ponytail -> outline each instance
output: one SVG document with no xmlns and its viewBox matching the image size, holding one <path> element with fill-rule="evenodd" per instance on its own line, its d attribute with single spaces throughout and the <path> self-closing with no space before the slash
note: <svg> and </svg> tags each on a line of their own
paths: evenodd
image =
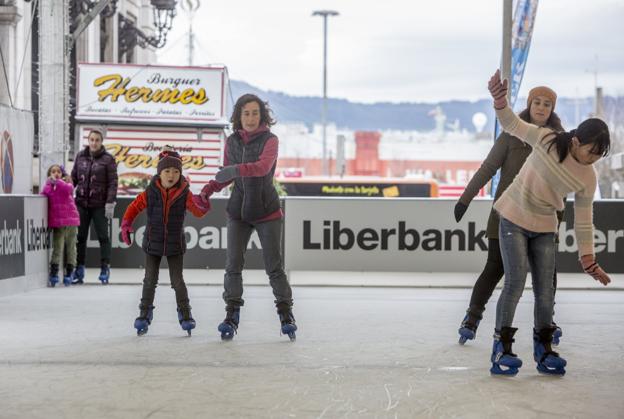
<svg viewBox="0 0 624 419">
<path fill-rule="evenodd" d="M 570 132 L 562 131 L 553 133 L 554 137 L 548 142 L 548 148 L 547 150 L 549 153 L 553 146 L 554 146 L 557 152 L 559 159 L 559 163 L 563 162 L 568 155 L 572 144 L 572 139 L 576 134 L 576 130 L 571 130 Z"/>
<path fill-rule="evenodd" d="M 603 157 L 607 156 L 610 151 L 610 136 L 607 124 L 603 121 L 597 118 L 591 118 L 582 122 L 577 129 L 565 132 L 554 133 L 554 137 L 548 142 L 548 153 L 554 145 L 559 157 L 559 162 L 562 163 L 569 153 L 572 145 L 572 138 L 576 137 L 581 145 L 592 144 L 591 153 L 598 156 Z"/>
</svg>

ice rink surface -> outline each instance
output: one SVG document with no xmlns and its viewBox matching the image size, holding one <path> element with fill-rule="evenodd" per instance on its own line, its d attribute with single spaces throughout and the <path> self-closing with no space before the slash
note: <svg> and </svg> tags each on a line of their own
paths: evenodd
<svg viewBox="0 0 624 419">
<path fill-rule="evenodd" d="M 238 336 L 231 342 L 222 342 L 216 329 L 224 315 L 220 286 L 190 285 L 189 292 L 197 327 L 190 339 L 178 326 L 173 290 L 164 285 L 157 289 L 154 318 L 147 336 L 137 337 L 133 325 L 141 289 L 138 285 L 87 285 L 43 289 L 0 298 L 0 418 L 322 418 L 507 417 L 530 418 L 553 417 L 624 418 L 624 290 L 559 290 L 555 318 L 565 333 L 558 351 L 568 360 L 568 373 L 563 379 L 538 375 L 532 357 L 532 293 L 526 290 L 516 315 L 515 327 L 519 327 L 514 350 L 525 363 L 516 378 L 490 377 L 489 364 L 497 290 L 489 305 L 475 341 L 459 346 L 457 330 L 470 297 L 470 289 L 323 287 L 294 287 L 295 313 L 299 329 L 296 343 L 279 334 L 279 324 L 269 286 L 247 286 Z"/>
</svg>

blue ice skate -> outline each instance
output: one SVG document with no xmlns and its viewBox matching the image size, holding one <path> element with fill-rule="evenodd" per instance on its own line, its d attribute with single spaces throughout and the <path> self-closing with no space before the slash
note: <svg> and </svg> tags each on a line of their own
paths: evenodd
<svg viewBox="0 0 624 419">
<path fill-rule="evenodd" d="M 514 376 L 518 373 L 519 369 L 522 365 L 522 361 L 512 351 L 513 337 L 518 328 L 503 327 L 499 333 L 495 333 L 491 358 L 492 366 L 490 370 L 492 375 Z"/>
<path fill-rule="evenodd" d="M 462 322 L 458 331 L 459 335 L 459 344 L 464 345 L 467 340 L 473 340 L 476 336 L 476 332 L 481 320 L 476 318 L 469 313 L 467 313 L 464 318 Z"/>
<path fill-rule="evenodd" d="M 71 285 L 72 283 L 73 270 L 73 266 L 71 265 L 67 265 L 65 270 L 65 274 L 63 278 L 63 283 L 66 287 Z"/>
<path fill-rule="evenodd" d="M 64 276 L 63 279 L 63 285 L 67 287 L 68 286 L 72 285 L 72 277 L 70 276 Z"/>
<path fill-rule="evenodd" d="M 101 267 L 101 271 L 99 276 L 98 278 L 104 286 L 105 285 L 109 283 L 110 272 L 110 268 L 109 265 L 105 264 L 104 263 Z"/>
<path fill-rule="evenodd" d="M 191 314 L 191 309 L 190 305 L 185 307 L 178 307 L 177 310 L 179 322 L 183 330 L 187 331 L 189 337 L 191 335 L 191 330 L 196 327 L 196 323 Z"/>
<path fill-rule="evenodd" d="M 59 268 L 58 264 L 51 264 L 50 267 L 48 282 L 48 286 L 51 287 L 55 287 L 55 286 L 59 281 L 59 277 L 58 272 Z"/>
<path fill-rule="evenodd" d="M 73 278 L 72 283 L 73 285 L 82 284 L 84 283 L 85 268 L 84 265 L 78 265 L 75 270 L 73 274 Z"/>
<path fill-rule="evenodd" d="M 155 307 L 153 305 L 147 306 L 139 305 L 140 311 L 139 317 L 135 318 L 134 326 L 137 331 L 137 335 L 141 336 L 147 333 L 149 325 L 150 325 L 153 318 L 153 311 Z"/>
<path fill-rule="evenodd" d="M 539 372 L 544 374 L 561 376 L 565 375 L 565 368 L 567 364 L 566 360 L 560 357 L 558 353 L 553 351 L 551 346 L 555 329 L 555 327 L 541 329 L 539 332 L 534 329 L 533 341 L 534 347 L 534 359 L 537 363 L 536 367 Z"/>
<path fill-rule="evenodd" d="M 560 342 L 560 340 L 563 334 L 562 331 L 562 329 L 553 322 L 553 326 L 555 329 L 553 333 L 552 344 L 556 346 L 558 346 Z"/>
<path fill-rule="evenodd" d="M 59 278 L 58 273 L 54 274 L 50 274 L 48 281 L 48 286 L 51 287 L 55 287 L 58 282 L 59 282 Z"/>
<path fill-rule="evenodd" d="M 240 315 L 240 308 L 238 307 L 226 306 L 226 316 L 222 323 L 218 325 L 218 330 L 221 334 L 221 340 L 232 340 L 237 331 L 239 323 Z"/>
<path fill-rule="evenodd" d="M 281 324 L 281 333 L 288 336 L 292 342 L 296 340 L 296 333 L 297 327 L 295 323 L 295 319 L 291 309 L 289 306 L 278 307 L 278 313 Z"/>
</svg>

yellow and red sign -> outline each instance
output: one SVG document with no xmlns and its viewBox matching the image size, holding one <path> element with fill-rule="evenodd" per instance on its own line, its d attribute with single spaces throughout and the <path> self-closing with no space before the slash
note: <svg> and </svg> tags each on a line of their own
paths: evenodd
<svg viewBox="0 0 624 419">
<path fill-rule="evenodd" d="M 81 63 L 78 67 L 78 84 L 76 118 L 81 121 L 118 122 L 143 122 L 165 124 L 223 126 L 227 125 L 226 102 L 227 71 L 225 67 L 183 67 L 140 65 L 116 65 Z"/>
</svg>

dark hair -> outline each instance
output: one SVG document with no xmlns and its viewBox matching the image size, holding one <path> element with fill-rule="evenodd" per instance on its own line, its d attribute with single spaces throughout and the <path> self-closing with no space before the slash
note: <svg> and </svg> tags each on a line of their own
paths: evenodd
<svg viewBox="0 0 624 419">
<path fill-rule="evenodd" d="M 592 144 L 591 153 L 603 157 L 607 156 L 610 150 L 610 136 L 607 124 L 599 118 L 589 118 L 581 123 L 578 128 L 569 132 L 561 132 L 555 133 L 553 138 L 548 142 L 548 152 L 554 145 L 559 156 L 559 162 L 563 162 L 569 153 L 572 143 L 572 138 L 577 137 L 581 145 Z"/>
<path fill-rule="evenodd" d="M 276 122 L 271 115 L 272 112 L 267 102 L 262 101 L 259 97 L 253 94 L 243 94 L 236 102 L 230 121 L 233 126 L 233 130 L 238 130 L 242 129 L 241 119 L 242 113 L 242 108 L 247 104 L 251 102 L 257 102 L 260 108 L 260 117 L 261 115 L 260 125 L 265 125 L 269 127 L 275 124 Z"/>
<path fill-rule="evenodd" d="M 59 164 L 53 164 L 48 168 L 46 177 L 50 177 L 51 173 L 51 171 L 54 167 L 58 167 L 60 169 L 62 178 L 63 177 L 67 175 L 66 174 L 63 166 Z"/>
<path fill-rule="evenodd" d="M 551 128 L 556 131 L 564 131 L 561 121 L 559 117 L 556 112 L 552 111 L 547 121 L 546 122 L 545 126 Z M 526 122 L 531 123 L 530 112 L 530 108 L 527 108 L 518 114 L 519 117 Z"/>
<path fill-rule="evenodd" d="M 89 132 L 88 137 L 93 133 L 95 133 L 99 135 L 101 140 L 104 141 L 104 137 L 102 131 L 101 131 L 98 129 L 91 129 Z"/>
</svg>

